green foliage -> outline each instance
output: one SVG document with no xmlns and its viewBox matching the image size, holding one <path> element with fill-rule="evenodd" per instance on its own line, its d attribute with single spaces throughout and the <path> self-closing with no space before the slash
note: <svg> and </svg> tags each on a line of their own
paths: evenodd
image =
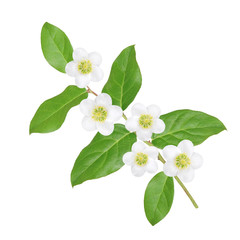
<svg viewBox="0 0 240 240">
<path fill-rule="evenodd" d="M 163 172 L 160 172 L 153 177 L 147 186 L 145 193 L 144 200 L 144 207 L 146 216 L 149 222 L 153 225 L 157 224 L 160 221 L 168 214 L 172 205 L 174 194 L 174 185 L 173 178 L 171 177 L 166 176 Z"/>
<path fill-rule="evenodd" d="M 104 136 L 99 133 L 97 133 L 89 145 L 82 150 L 76 160 L 71 173 L 71 182 L 73 187 L 88 180 L 95 179 L 106 176 L 120 169 L 124 164 L 122 158 L 125 153 L 131 151 L 131 147 L 136 140 L 136 134 L 128 132 L 123 124 L 115 124 L 115 128 L 112 134 L 108 136 Z M 194 145 L 198 145 L 214 134 L 217 134 L 226 129 L 222 122 L 214 117 L 202 112 L 189 110 L 177 110 L 161 116 L 160 118 L 165 122 L 166 128 L 164 132 L 160 134 L 152 134 L 152 141 L 153 145 L 161 149 L 168 145 L 178 145 L 179 142 L 185 139 L 192 141 Z M 113 105 L 119 106 L 124 110 L 132 103 L 141 87 L 142 81 L 141 73 L 136 58 L 136 54 L 134 45 L 128 47 L 123 50 L 113 63 L 108 81 L 101 91 L 110 95 L 112 99 Z M 35 114 L 30 124 L 29 133 L 46 133 L 54 131 L 60 128 L 64 121 L 69 110 L 88 97 L 88 92 L 93 92 L 73 86 L 68 86 L 62 93 L 42 103 Z M 160 221 L 167 215 L 171 208 L 174 195 L 174 185 L 173 178 L 166 176 L 162 171 L 153 177 L 147 186 L 144 197 L 144 207 L 146 216 L 149 222 L 154 225 Z M 64 32 L 55 26 L 46 22 L 42 27 L 41 36 L 41 45 L 44 56 L 50 65 L 59 71 L 65 73 L 66 64 L 72 60 L 73 48 L 68 38 Z M 196 203 L 180 180 L 175 177 L 190 199 L 197 208 Z M 103 118 L 107 117 L 107 111 Z"/>
<path fill-rule="evenodd" d="M 49 64 L 57 70 L 63 73 L 65 73 L 65 67 L 68 62 L 72 61 L 72 57 L 73 49 L 71 44 L 68 38 L 64 32 L 55 26 L 46 22 L 43 26 L 42 28 L 41 35 L 41 41 L 42 51 L 46 60 L 47 60 Z"/>
<path fill-rule="evenodd" d="M 124 164 L 122 160 L 123 155 L 127 152 L 131 150 L 131 146 L 136 140 L 136 135 L 127 131 L 124 125 L 120 124 L 116 124 L 114 131 L 110 136 L 104 136 L 98 133 L 96 135 L 88 146 L 83 149 L 76 160 L 71 174 L 71 178 L 72 186 L 83 183 L 85 181 L 92 179 L 96 179 L 101 177 L 106 176 L 120 169 Z"/>
<path fill-rule="evenodd" d="M 177 110 L 161 116 L 160 118 L 165 122 L 166 128 L 164 132 L 160 134 L 153 134 L 152 139 L 153 145 L 161 149 L 168 145 L 178 145 L 179 142 L 185 139 L 192 141 L 194 145 L 200 144 L 204 141 L 209 137 L 213 135 L 217 134 L 226 129 L 222 122 L 216 118 L 205 113 L 197 111 L 189 110 Z"/>
<path fill-rule="evenodd" d="M 120 106 L 124 110 L 126 109 L 136 96 L 141 86 L 142 82 L 142 78 L 140 70 L 138 64 L 136 60 L 136 54 L 134 45 L 129 47 L 125 48 L 116 59 L 113 64 L 111 70 L 109 78 L 102 91 L 104 93 L 109 94 L 112 98 L 113 104 Z"/>
<path fill-rule="evenodd" d="M 73 107 L 79 104 L 84 99 L 88 97 L 88 94 L 85 89 L 81 89 L 76 86 L 68 86 L 62 93 L 52 98 L 47 100 L 41 104 L 34 116 L 30 124 L 30 133 L 46 133 L 54 131 L 60 128 L 64 121 L 69 110 Z"/>
</svg>

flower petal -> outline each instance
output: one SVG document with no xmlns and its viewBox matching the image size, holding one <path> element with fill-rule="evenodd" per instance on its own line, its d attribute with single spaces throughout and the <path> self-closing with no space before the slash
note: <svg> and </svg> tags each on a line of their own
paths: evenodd
<svg viewBox="0 0 240 240">
<path fill-rule="evenodd" d="M 163 157 L 164 157 L 166 161 L 172 161 L 172 163 L 174 159 L 181 153 L 180 149 L 179 149 L 175 146 L 171 145 L 167 145 L 169 146 L 164 147 L 163 152 Z"/>
<path fill-rule="evenodd" d="M 77 63 L 73 61 L 72 61 L 68 63 L 67 62 L 65 69 L 65 70 L 67 74 L 68 75 L 72 77 L 75 77 L 78 73 L 77 67 Z"/>
<path fill-rule="evenodd" d="M 96 52 L 92 52 L 88 54 L 88 58 L 91 62 L 93 64 L 97 66 L 99 66 L 102 62 L 102 58 L 100 54 Z"/>
<path fill-rule="evenodd" d="M 153 133 L 162 133 L 165 129 L 165 122 L 164 124 L 163 120 L 159 119 L 154 119 L 153 125 L 152 128 Z"/>
<path fill-rule="evenodd" d="M 76 85 L 80 88 L 84 88 L 89 84 L 90 80 L 90 74 L 78 74 L 75 79 Z"/>
<path fill-rule="evenodd" d="M 183 152 L 181 153 L 185 153 L 189 156 L 187 157 L 191 157 L 193 152 L 193 143 L 189 140 L 183 140 L 178 144 L 178 148 L 181 148 L 179 149 Z"/>
<path fill-rule="evenodd" d="M 102 80 L 104 75 L 102 69 L 96 66 L 95 67 L 94 65 L 93 70 L 91 74 L 91 81 L 96 82 L 100 81 Z"/>
<path fill-rule="evenodd" d="M 150 146 L 151 147 L 146 147 L 144 151 L 144 153 L 148 155 L 149 157 L 153 159 L 157 159 L 158 157 L 158 151 L 156 147 Z"/>
<path fill-rule="evenodd" d="M 131 108 L 132 115 L 136 116 L 140 116 L 141 114 L 145 114 L 147 113 L 147 109 L 144 105 L 140 103 L 137 103 L 133 105 L 132 110 Z"/>
<path fill-rule="evenodd" d="M 108 114 L 107 119 L 114 122 L 118 121 L 122 116 L 123 112 L 121 108 L 118 106 L 113 105 L 109 107 L 108 108 Z"/>
<path fill-rule="evenodd" d="M 90 131 L 96 130 L 96 122 L 93 121 L 91 117 L 85 116 L 82 121 L 82 126 L 85 130 Z"/>
<path fill-rule="evenodd" d="M 123 162 L 127 165 L 132 165 L 134 161 L 134 156 L 136 155 L 132 152 L 128 152 L 124 154 L 123 157 Z"/>
<path fill-rule="evenodd" d="M 83 100 L 82 100 L 79 106 L 80 107 L 80 111 L 85 115 L 87 116 L 91 116 L 92 112 L 93 109 L 95 104 L 93 100 L 89 99 L 85 99 Z"/>
<path fill-rule="evenodd" d="M 154 159 L 149 159 L 146 165 L 146 170 L 150 173 L 155 173 L 157 171 L 158 167 L 157 161 L 153 160 Z"/>
<path fill-rule="evenodd" d="M 199 168 L 201 167 L 203 163 L 203 159 L 201 155 L 197 153 L 193 153 L 191 157 L 191 167 L 195 169 Z"/>
<path fill-rule="evenodd" d="M 87 58 L 88 54 L 86 50 L 82 48 L 78 48 L 74 50 L 73 53 L 73 57 L 74 61 L 75 61 L 79 62 L 85 58 Z"/>
<path fill-rule="evenodd" d="M 102 93 L 100 94 L 96 97 L 95 101 L 98 106 L 107 106 L 112 105 L 112 101 L 111 97 L 107 94 L 106 93 Z"/>
<path fill-rule="evenodd" d="M 99 123 L 98 121 L 97 126 L 97 128 L 100 133 L 105 136 L 106 136 L 110 135 L 113 131 L 114 130 L 114 126 L 113 122 L 104 121 L 106 122 L 102 123 Z"/>
<path fill-rule="evenodd" d="M 143 175 L 145 173 L 146 169 L 145 167 L 142 167 L 135 164 L 133 164 L 131 168 L 132 174 L 137 177 L 139 177 Z"/>
<path fill-rule="evenodd" d="M 136 131 L 137 136 L 140 140 L 145 141 L 150 140 L 152 135 L 152 131 L 151 130 L 147 130 L 139 129 Z"/>
<path fill-rule="evenodd" d="M 189 182 L 193 180 L 194 176 L 194 171 L 192 167 L 187 167 L 189 168 L 179 171 L 178 175 L 180 179 L 184 182 Z"/>
<path fill-rule="evenodd" d="M 178 170 L 174 163 L 170 161 L 171 162 L 166 162 L 163 167 L 163 170 L 165 174 L 166 175 L 170 177 L 176 176 L 178 172 Z"/>
<path fill-rule="evenodd" d="M 139 142 L 135 142 L 132 146 L 132 152 L 136 153 L 143 152 L 146 147 L 146 146 L 143 142 L 137 141 Z"/>
<path fill-rule="evenodd" d="M 155 118 L 159 118 L 161 113 L 161 110 L 157 105 L 153 104 L 151 106 L 150 104 L 147 108 L 148 113 L 154 117 Z"/>
<path fill-rule="evenodd" d="M 138 118 L 136 117 L 130 117 L 132 118 L 128 118 L 125 124 L 126 129 L 131 132 L 134 132 L 138 130 L 139 129 Z"/>
</svg>

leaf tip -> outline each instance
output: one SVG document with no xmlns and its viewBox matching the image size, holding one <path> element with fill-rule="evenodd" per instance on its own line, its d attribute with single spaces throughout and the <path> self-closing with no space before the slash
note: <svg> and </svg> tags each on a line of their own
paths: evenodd
<svg viewBox="0 0 240 240">
<path fill-rule="evenodd" d="M 224 124 L 223 123 L 223 122 L 218 119 L 219 123 L 220 122 L 222 126 L 222 128 L 220 132 L 225 130 L 228 131 L 228 130 Z"/>
<path fill-rule="evenodd" d="M 42 27 L 42 30 L 48 26 L 52 24 L 49 24 L 51 23 L 45 22 Z"/>
<path fill-rule="evenodd" d="M 31 124 L 30 122 L 29 131 L 29 135 L 31 135 L 33 133 Z"/>
<path fill-rule="evenodd" d="M 151 225 L 152 226 L 154 226 L 158 223 L 153 221 L 149 219 L 148 220 Z"/>
<path fill-rule="evenodd" d="M 72 188 L 73 188 L 77 185 L 75 181 L 74 182 L 73 174 L 73 170 L 71 173 L 70 179 Z"/>
<path fill-rule="evenodd" d="M 135 45 L 137 44 L 133 44 L 129 46 L 129 48 L 133 48 L 135 51 Z"/>
</svg>

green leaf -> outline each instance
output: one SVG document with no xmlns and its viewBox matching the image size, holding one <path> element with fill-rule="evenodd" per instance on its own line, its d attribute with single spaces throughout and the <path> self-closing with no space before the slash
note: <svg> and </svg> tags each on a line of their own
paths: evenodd
<svg viewBox="0 0 240 240">
<path fill-rule="evenodd" d="M 72 56 L 73 52 L 73 49 L 71 44 L 68 38 L 64 32 L 55 26 L 46 22 L 43 26 L 42 28 L 41 35 L 41 44 L 43 53 L 45 58 L 52 67 L 63 73 L 65 73 L 65 67 L 67 63 L 73 60 Z"/>
<path fill-rule="evenodd" d="M 168 214 L 172 205 L 174 194 L 174 185 L 173 178 L 171 177 L 166 176 L 163 172 L 160 172 L 153 177 L 147 186 L 145 193 L 144 200 L 144 207 L 146 216 L 149 222 L 153 225 L 157 224 L 160 221 Z"/>
<path fill-rule="evenodd" d="M 194 145 L 200 144 L 204 141 L 209 137 L 213 135 L 217 134 L 226 129 L 222 122 L 216 118 L 205 113 L 199 111 L 187 110 L 177 110 L 161 116 L 160 118 L 165 122 L 166 128 L 164 132 L 160 134 L 153 134 L 152 139 L 152 144 L 161 149 L 168 145 L 173 145 L 177 146 L 179 142 L 185 139 L 192 141 Z"/>
<path fill-rule="evenodd" d="M 141 86 L 142 82 L 142 78 L 140 70 L 138 64 L 136 60 L 136 54 L 134 45 L 129 47 L 125 48 L 116 59 L 113 64 L 111 70 L 109 78 L 102 91 L 103 92 L 109 94 L 112 98 L 113 104 L 120 106 L 124 110 L 126 109 L 136 96 Z"/>
<path fill-rule="evenodd" d="M 136 135 L 127 131 L 124 125 L 120 124 L 116 124 L 114 131 L 110 136 L 104 136 L 99 133 L 98 132 L 89 145 L 82 150 L 75 162 L 71 175 L 71 180 L 72 186 L 83 183 L 85 181 L 92 179 L 96 179 L 101 177 L 106 176 L 120 169 L 124 164 L 122 160 L 123 155 L 130 150 L 133 143 L 136 142 Z"/>
<path fill-rule="evenodd" d="M 68 86 L 62 93 L 52 98 L 47 100 L 41 104 L 34 116 L 30 124 L 30 133 L 46 133 L 54 131 L 61 127 L 64 121 L 69 110 L 73 107 L 79 104 L 84 99 L 88 97 L 88 93 L 87 93 L 85 88 L 81 89 L 76 86 Z"/>
</svg>

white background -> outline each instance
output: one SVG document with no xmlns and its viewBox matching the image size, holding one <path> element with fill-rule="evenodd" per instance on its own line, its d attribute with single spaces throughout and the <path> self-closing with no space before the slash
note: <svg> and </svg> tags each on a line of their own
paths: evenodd
<svg viewBox="0 0 240 240">
<path fill-rule="evenodd" d="M 1 2 L 0 14 L 1 34 L 0 44 L 1 78 L 0 94 L 1 114 L 0 136 L 1 140 L 0 155 L 0 239 L 48 240 L 59 239 L 167 239 L 239 239 L 239 218 L 240 208 L 239 185 L 240 153 L 239 149 L 240 119 L 239 109 L 240 51 L 240 1 L 222 0 L 132 1 L 128 0 L 62 1 L 18 1 Z M 84 47 L 87 51 L 99 51 L 103 57 L 104 81 L 90 85 L 95 91 L 100 92 L 108 77 L 112 63 L 122 49 L 136 43 L 137 58 L 143 77 L 143 85 L 135 101 L 147 104 L 156 103 L 161 107 L 163 113 L 184 108 L 203 111 L 219 118 L 229 130 L 210 138 L 201 145 L 196 147 L 196 152 L 201 153 L 205 160 L 202 168 L 197 171 L 195 179 L 187 186 L 199 205 L 199 209 L 195 209 L 180 187 L 176 184 L 174 201 L 171 211 L 165 219 L 154 227 L 149 224 L 144 214 L 143 199 L 145 187 L 153 175 L 147 174 L 140 178 L 132 176 L 128 167 L 124 167 L 119 171 L 107 177 L 86 182 L 72 189 L 70 182 L 70 173 L 75 160 L 81 150 L 88 144 L 95 134 L 87 132 L 81 127 L 82 116 L 77 106 L 70 111 L 62 128 L 53 133 L 27 135 L 30 121 L 38 107 L 43 101 L 60 93 L 69 85 L 74 83 L 73 79 L 53 69 L 45 60 L 41 52 L 40 39 L 41 28 L 46 20 L 62 29 L 69 37 L 74 48 Z M 158 170 L 162 169 L 161 162 Z M 126 115 L 130 113 L 128 108 Z"/>
</svg>

